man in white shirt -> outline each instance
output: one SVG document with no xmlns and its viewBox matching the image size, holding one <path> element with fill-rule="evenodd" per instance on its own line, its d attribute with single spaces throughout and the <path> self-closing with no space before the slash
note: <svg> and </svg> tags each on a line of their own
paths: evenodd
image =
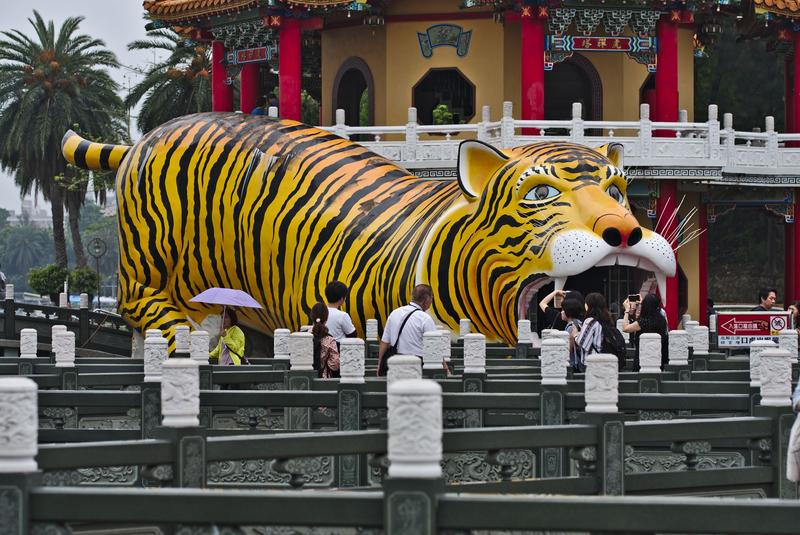
<svg viewBox="0 0 800 535">
<path fill-rule="evenodd" d="M 327 326 L 330 336 L 334 338 L 338 344 L 343 338 L 351 338 L 356 336 L 356 330 L 349 314 L 339 309 L 343 304 L 348 291 L 347 285 L 339 281 L 333 281 L 326 286 L 325 291 L 329 316 L 328 314 Z"/>
<path fill-rule="evenodd" d="M 432 317 L 426 312 L 432 304 L 433 296 L 431 287 L 421 283 L 413 288 L 411 303 L 393 310 L 390 314 L 386 322 L 380 344 L 378 369 L 386 351 L 394 344 L 397 354 L 423 356 L 423 333 L 437 330 Z"/>
</svg>

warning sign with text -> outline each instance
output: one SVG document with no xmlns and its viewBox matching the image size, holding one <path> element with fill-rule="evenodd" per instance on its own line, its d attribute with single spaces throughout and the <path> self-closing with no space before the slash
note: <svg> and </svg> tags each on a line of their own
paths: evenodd
<svg viewBox="0 0 800 535">
<path fill-rule="evenodd" d="M 791 324 L 791 312 L 777 310 L 773 312 L 763 312 L 717 313 L 717 322 L 718 346 L 725 347 L 748 346 L 753 340 L 769 340 L 778 341 L 778 335 L 781 330 L 793 328 Z"/>
</svg>

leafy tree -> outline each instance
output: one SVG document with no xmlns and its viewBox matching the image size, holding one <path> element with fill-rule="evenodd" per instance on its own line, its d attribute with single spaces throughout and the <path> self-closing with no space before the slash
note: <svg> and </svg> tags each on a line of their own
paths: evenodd
<svg viewBox="0 0 800 535">
<path fill-rule="evenodd" d="M 71 293 L 88 293 L 90 302 L 96 294 L 100 280 L 100 277 L 96 271 L 86 267 L 81 268 L 77 268 L 69 273 L 69 285 Z"/>
<path fill-rule="evenodd" d="M 63 290 L 64 281 L 68 279 L 69 273 L 67 268 L 55 264 L 51 264 L 40 268 L 31 269 L 28 274 L 28 281 L 29 285 L 33 290 L 41 295 L 48 295 L 52 301 L 57 302 L 59 293 Z"/>
<path fill-rule="evenodd" d="M 30 21 L 34 35 L 30 37 L 19 30 L 0 32 L 0 133 L 0 166 L 15 172 L 15 178 L 24 195 L 32 191 L 41 191 L 51 204 L 53 224 L 53 236 L 56 264 L 67 266 L 66 240 L 64 229 L 65 190 L 53 179 L 65 169 L 65 162 L 60 153 L 60 142 L 65 131 L 77 125 L 84 136 L 99 140 L 115 138 L 123 106 L 116 92 L 117 87 L 106 69 L 119 66 L 115 57 L 102 41 L 77 32 L 83 17 L 69 17 L 57 31 L 52 21 L 46 22 L 35 10 Z"/>
<path fill-rule="evenodd" d="M 171 119 L 183 115 L 211 110 L 211 71 L 212 67 L 209 46 L 193 43 L 185 39 L 170 29 L 163 28 L 149 31 L 147 39 L 134 41 L 128 45 L 128 50 L 143 50 L 166 51 L 169 55 L 164 61 L 154 64 L 147 72 L 144 79 L 132 88 L 125 100 L 125 105 L 131 108 L 144 99 L 136 124 L 141 132 L 147 132 Z"/>
<path fill-rule="evenodd" d="M 707 57 L 695 58 L 695 115 L 697 121 L 706 121 L 708 104 L 718 104 L 720 116 L 726 112 L 734 113 L 734 126 L 737 130 L 748 131 L 756 127 L 764 128 L 764 118 L 772 115 L 775 119 L 776 129 L 784 130 L 784 55 L 767 52 L 764 40 L 747 40 L 737 41 L 737 33 L 732 20 L 725 20 L 723 24 L 723 30 L 717 43 L 707 49 Z"/>
<path fill-rule="evenodd" d="M 0 256 L 7 271 L 12 274 L 26 274 L 31 268 L 52 262 L 53 258 L 51 245 L 52 241 L 51 233 L 47 230 L 28 225 L 21 226 L 10 226 L 0 231 Z"/>
<path fill-rule="evenodd" d="M 11 213 L 8 209 L 0 208 L 0 231 L 8 226 L 8 218 L 10 217 Z"/>
</svg>

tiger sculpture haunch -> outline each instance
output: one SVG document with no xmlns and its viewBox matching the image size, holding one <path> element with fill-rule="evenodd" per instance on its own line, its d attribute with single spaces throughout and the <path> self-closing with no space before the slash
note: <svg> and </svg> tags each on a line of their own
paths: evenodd
<svg viewBox="0 0 800 535">
<path fill-rule="evenodd" d="M 279 327 L 300 328 L 314 302 L 323 301 L 322 290 L 330 280 L 341 280 L 351 287 L 345 304 L 362 336 L 367 317 L 384 321 L 392 309 L 406 303 L 415 283 L 429 283 L 435 292 L 431 315 L 454 330 L 462 317 L 471 319 L 475 330 L 492 339 L 516 343 L 517 320 L 524 318 L 530 298 L 542 284 L 552 279 L 562 289 L 566 278 L 598 265 L 629 265 L 655 272 L 663 295 L 665 278 L 675 273 L 675 255 L 664 237 L 640 227 L 628 207 L 620 144 L 593 149 L 569 143 L 543 142 L 501 151 L 478 141 L 464 141 L 458 151 L 458 181 L 423 180 L 361 146 L 330 133 L 292 121 L 239 114 L 204 113 L 175 119 L 149 133 L 132 147 L 93 144 L 68 131 L 61 148 L 66 160 L 89 169 L 118 169 L 116 184 L 119 219 L 119 311 L 137 330 L 164 329 L 171 339 L 174 325 L 200 321 L 220 308 L 189 302 L 193 296 L 210 287 L 239 288 L 253 295 L 265 308 L 241 310 L 245 324 L 268 333 Z"/>
</svg>

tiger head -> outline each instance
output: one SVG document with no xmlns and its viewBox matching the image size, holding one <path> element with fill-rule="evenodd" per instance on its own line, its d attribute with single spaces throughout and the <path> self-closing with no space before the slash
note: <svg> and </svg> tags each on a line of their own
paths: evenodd
<svg viewBox="0 0 800 535">
<path fill-rule="evenodd" d="M 627 197 L 627 183 L 623 170 L 621 144 L 611 144 L 595 149 L 564 142 L 537 143 L 503 151 L 478 141 L 465 141 L 459 147 L 458 182 L 463 194 L 441 219 L 441 224 L 429 237 L 417 271 L 417 279 L 432 284 L 436 294 L 432 314 L 454 327 L 460 318 L 470 318 L 478 331 L 492 338 L 514 343 L 517 335 L 517 319 L 525 319 L 529 302 L 539 288 L 553 280 L 557 289 L 564 288 L 567 278 L 598 266 L 632 266 L 655 274 L 661 295 L 666 295 L 666 278 L 674 275 L 676 268 L 675 255 L 670 245 L 662 236 L 641 226 L 631 212 Z"/>
</svg>

